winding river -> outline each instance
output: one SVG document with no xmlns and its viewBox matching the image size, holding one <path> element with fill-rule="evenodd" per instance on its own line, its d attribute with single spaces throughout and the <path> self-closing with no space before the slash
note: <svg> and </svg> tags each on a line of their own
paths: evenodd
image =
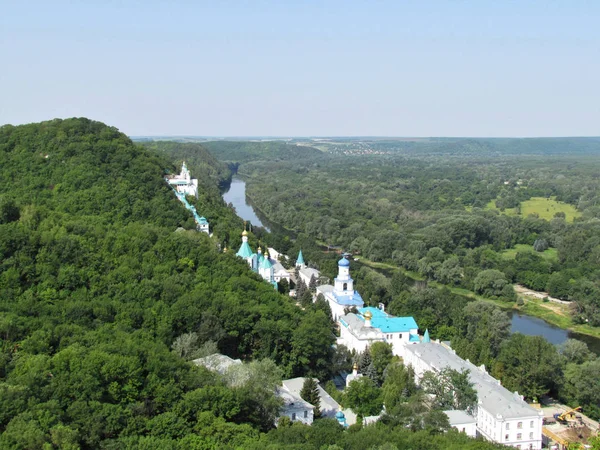
<svg viewBox="0 0 600 450">
<path fill-rule="evenodd" d="M 577 339 L 585 342 L 594 353 L 600 355 L 600 339 L 590 336 L 577 333 L 557 327 L 548 323 L 541 319 L 516 312 L 509 312 L 511 319 L 511 332 L 518 332 L 528 335 L 538 335 L 542 336 L 551 343 L 555 345 L 560 345 L 568 339 Z M 259 212 L 255 210 L 246 197 L 246 182 L 237 177 L 233 177 L 230 187 L 223 194 L 223 199 L 234 206 L 238 215 L 243 219 L 250 222 L 254 226 L 260 226 L 270 232 L 270 228 L 266 226 L 266 218 L 263 216 L 259 217 Z"/>
<path fill-rule="evenodd" d="M 258 216 L 253 207 L 248 201 L 246 194 L 246 182 L 235 176 L 234 176 L 229 187 L 223 193 L 222 197 L 227 204 L 231 203 L 234 207 L 238 216 L 247 221 L 253 226 L 259 226 L 270 232 L 270 228 L 265 225 Z"/>
</svg>

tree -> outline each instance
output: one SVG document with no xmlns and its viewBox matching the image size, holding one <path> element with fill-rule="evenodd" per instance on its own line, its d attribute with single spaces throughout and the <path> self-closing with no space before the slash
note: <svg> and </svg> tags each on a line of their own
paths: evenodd
<svg viewBox="0 0 600 450">
<path fill-rule="evenodd" d="M 475 278 L 473 282 L 475 292 L 488 297 L 498 297 L 503 295 L 503 288 L 508 284 L 504 273 L 496 269 L 488 269 L 480 272 Z"/>
<path fill-rule="evenodd" d="M 598 417 L 600 414 L 600 388 L 599 383 L 591 381 L 597 379 L 600 368 L 600 358 L 595 360 L 583 362 L 582 364 L 576 364 L 572 363 L 567 365 L 564 371 L 564 383 L 560 391 L 562 398 L 566 400 L 574 406 L 579 405 L 583 406 L 585 413 L 593 417 Z"/>
<path fill-rule="evenodd" d="M 322 311 L 312 311 L 306 313 L 303 319 L 294 331 L 291 340 L 292 350 L 290 356 L 291 372 L 297 376 L 307 375 L 323 379 L 329 374 L 331 357 L 333 352 L 332 346 L 334 339 L 330 327 L 330 318 L 325 316 Z"/>
<path fill-rule="evenodd" d="M 469 379 L 469 370 L 459 371 L 447 367 L 436 373 L 429 371 L 425 372 L 421 380 L 421 387 L 425 392 L 434 396 L 433 402 L 434 408 L 443 410 L 448 409 L 454 409 L 465 410 L 472 413 L 477 405 L 477 393 Z"/>
<path fill-rule="evenodd" d="M 19 209 L 16 204 L 14 200 L 4 196 L 0 196 L 0 224 L 6 224 L 18 220 L 20 214 Z"/>
<path fill-rule="evenodd" d="M 300 277 L 298 280 L 297 278 L 296 291 L 296 299 L 300 300 L 303 296 L 306 291 L 308 290 L 305 283 L 304 282 Z"/>
<path fill-rule="evenodd" d="M 308 287 L 311 293 L 315 293 L 317 285 L 317 281 L 314 275 L 315 274 L 313 274 L 310 279 Z"/>
<path fill-rule="evenodd" d="M 372 359 L 370 349 L 370 347 L 367 347 L 363 352 L 359 354 L 358 359 L 358 361 L 359 371 L 364 374 L 372 363 Z"/>
<path fill-rule="evenodd" d="M 359 415 L 363 417 L 365 416 L 376 415 L 380 413 L 383 405 L 381 395 L 381 391 L 371 379 L 367 377 L 361 377 L 352 381 L 351 381 L 345 392 L 344 398 L 346 405 Z"/>
<path fill-rule="evenodd" d="M 506 341 L 502 345 L 493 372 L 496 377 L 501 379 L 504 386 L 511 391 L 517 391 L 529 399 L 537 399 L 555 389 L 560 383 L 562 372 L 560 361 L 556 348 L 541 336 L 526 336 L 516 332 Z"/>
<path fill-rule="evenodd" d="M 289 293 L 290 287 L 288 282 L 287 279 L 284 278 L 280 280 L 278 284 L 278 291 L 282 294 L 286 295 Z"/>
<path fill-rule="evenodd" d="M 585 342 L 575 339 L 567 339 L 564 343 L 559 346 L 559 350 L 560 354 L 564 357 L 567 363 L 581 364 L 590 359 L 594 357 L 593 356 Z"/>
<path fill-rule="evenodd" d="M 533 245 L 534 250 L 537 252 L 543 252 L 547 249 L 550 248 L 546 239 L 543 239 L 539 238 L 541 239 L 536 239 Z"/>
<path fill-rule="evenodd" d="M 313 410 L 314 414 L 314 418 L 316 419 L 321 417 L 320 406 L 320 399 L 318 385 L 315 379 L 311 378 L 306 378 L 303 384 L 303 386 L 300 392 L 300 397 L 306 401 L 314 406 Z"/>
<path fill-rule="evenodd" d="M 374 342 L 370 347 L 370 352 L 372 360 L 371 364 L 374 368 L 376 377 L 375 380 L 379 387 L 383 383 L 384 372 L 388 365 L 392 361 L 393 355 L 391 344 L 383 342 Z"/>
<path fill-rule="evenodd" d="M 382 386 L 383 402 L 389 414 L 394 412 L 397 406 L 407 401 L 410 396 L 416 391 L 416 386 L 414 380 L 414 370 L 410 366 L 406 367 L 400 362 L 393 362 L 386 367 L 385 375 L 385 379 Z"/>
</svg>

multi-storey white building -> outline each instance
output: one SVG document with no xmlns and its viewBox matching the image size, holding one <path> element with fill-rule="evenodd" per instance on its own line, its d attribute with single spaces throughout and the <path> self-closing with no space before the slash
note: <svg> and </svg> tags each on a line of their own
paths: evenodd
<svg viewBox="0 0 600 450">
<path fill-rule="evenodd" d="M 408 344 L 421 342 L 418 335 L 418 326 L 413 317 L 394 317 L 377 308 L 371 307 L 366 307 L 358 310 L 358 314 L 350 313 L 339 316 L 340 332 L 340 337 L 337 342 L 357 352 L 362 352 L 374 342 L 385 342 L 391 345 L 394 355 L 404 357 L 404 349 Z"/>
<path fill-rule="evenodd" d="M 458 371 L 469 370 L 469 377 L 478 395 L 477 411 L 475 415 L 477 426 L 477 433 L 489 440 L 519 449 L 529 449 L 538 450 L 542 448 L 542 432 L 543 412 L 527 404 L 517 392 L 512 393 L 502 386 L 499 381 L 488 374 L 484 366 L 478 367 L 456 355 L 452 349 L 442 344 L 434 342 L 422 343 L 417 345 L 405 347 L 404 363 L 414 368 L 416 381 L 420 379 L 426 371 L 438 372 L 447 367 Z"/>
</svg>

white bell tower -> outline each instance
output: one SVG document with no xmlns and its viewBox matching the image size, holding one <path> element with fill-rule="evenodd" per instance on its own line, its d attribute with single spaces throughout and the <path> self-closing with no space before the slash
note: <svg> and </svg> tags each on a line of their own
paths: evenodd
<svg viewBox="0 0 600 450">
<path fill-rule="evenodd" d="M 353 280 L 350 276 L 349 270 L 350 266 L 350 261 L 344 257 L 338 261 L 338 275 L 334 281 L 334 291 L 336 295 L 354 295 Z"/>
</svg>

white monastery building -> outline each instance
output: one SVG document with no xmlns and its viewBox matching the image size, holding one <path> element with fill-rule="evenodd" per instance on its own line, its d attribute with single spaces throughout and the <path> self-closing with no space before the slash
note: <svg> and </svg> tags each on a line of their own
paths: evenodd
<svg viewBox="0 0 600 450">
<path fill-rule="evenodd" d="M 476 419 L 465 411 L 459 410 L 448 410 L 443 412 L 448 416 L 450 426 L 451 426 L 459 431 L 464 433 L 468 436 L 474 438 L 477 436 L 477 426 Z"/>
<path fill-rule="evenodd" d="M 420 342 L 418 334 L 418 326 L 413 317 L 394 317 L 377 308 L 371 307 L 359 308 L 358 314 L 350 313 L 339 316 L 340 332 L 340 337 L 337 342 L 357 352 L 362 352 L 374 342 L 384 342 L 390 344 L 394 355 L 404 357 L 406 346 L 412 344 Z"/>
<path fill-rule="evenodd" d="M 294 393 L 287 388 L 284 380 L 284 384 L 276 390 L 276 395 L 283 400 L 283 406 L 279 414 L 278 418 L 285 416 L 289 417 L 292 422 L 300 422 L 310 426 L 313 422 L 314 418 L 314 406 L 301 398 L 299 394 Z"/>
<path fill-rule="evenodd" d="M 195 222 L 197 231 L 204 232 L 210 235 L 209 227 L 209 223 L 205 217 L 199 215 L 195 207 L 188 202 L 186 198 L 187 195 L 197 197 L 198 191 L 198 179 L 191 179 L 191 175 L 184 161 L 180 175 L 173 175 L 165 177 L 165 181 L 169 184 L 174 191 L 177 197 L 192 214 Z"/>
<path fill-rule="evenodd" d="M 186 165 L 183 161 L 181 172 L 179 175 L 174 175 L 166 177 L 168 184 L 172 186 L 177 192 L 186 195 L 197 197 L 198 193 L 198 179 L 192 179 L 190 172 Z"/>
<path fill-rule="evenodd" d="M 483 365 L 479 367 L 457 356 L 453 350 L 445 345 L 435 342 L 423 342 L 417 345 L 406 346 L 404 359 L 405 365 L 411 365 L 414 369 L 417 383 L 426 371 L 438 372 L 447 367 L 459 371 L 468 370 L 470 380 L 473 384 L 478 396 L 477 410 L 475 415 L 477 434 L 491 441 L 520 449 L 529 449 L 538 450 L 542 448 L 542 433 L 543 411 L 527 404 L 517 392 L 512 393 L 502 386 L 499 381 L 488 374 Z"/>
</svg>

